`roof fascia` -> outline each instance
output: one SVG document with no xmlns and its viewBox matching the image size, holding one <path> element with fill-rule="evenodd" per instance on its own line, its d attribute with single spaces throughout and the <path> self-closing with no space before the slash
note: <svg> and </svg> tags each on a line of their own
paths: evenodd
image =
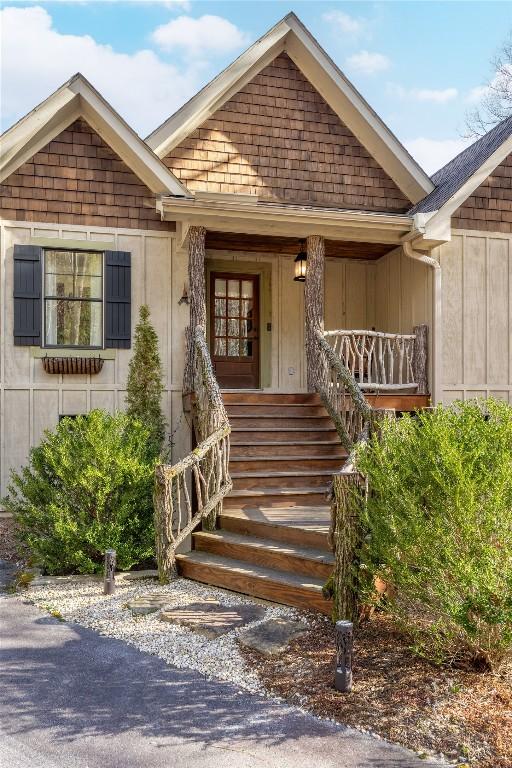
<svg viewBox="0 0 512 768">
<path fill-rule="evenodd" d="M 160 158 L 165 157 L 173 148 L 181 143 L 196 127 L 204 122 L 238 91 L 254 78 L 260 71 L 284 51 L 286 37 L 290 30 L 288 24 L 283 20 L 257 41 L 167 120 L 146 138 L 146 142 Z"/>
<path fill-rule="evenodd" d="M 459 189 L 439 209 L 431 214 L 425 224 L 423 237 L 427 240 L 441 240 L 446 239 L 446 232 L 451 229 L 451 216 L 475 191 L 512 151 L 512 134 L 495 151 Z"/>
<path fill-rule="evenodd" d="M 221 199 L 181 199 L 163 196 L 156 204 L 164 219 L 179 222 L 184 226 L 198 225 L 216 231 L 303 237 L 314 234 L 322 235 L 330 239 L 399 244 L 413 227 L 413 218 L 407 215 L 393 215 L 356 211 L 335 211 L 327 209 L 310 210 L 286 205 L 267 205 L 254 202 Z"/>
<path fill-rule="evenodd" d="M 91 126 L 154 194 L 171 194 L 189 197 L 189 192 L 143 141 L 82 76 L 75 76 L 38 107 L 21 120 L 2 136 L 2 159 L 0 167 L 0 181 L 6 178 L 79 117 L 83 117 Z"/>
<path fill-rule="evenodd" d="M 321 47 L 296 16 L 292 15 L 288 23 L 293 34 L 288 36 L 286 44 L 286 52 L 335 112 L 372 156 L 376 159 L 401 190 L 414 203 L 418 202 L 435 188 L 430 179 L 389 129 Z"/>
<path fill-rule="evenodd" d="M 287 16 L 149 136 L 146 140 L 160 158 L 164 157 L 245 85 L 280 53 L 285 51 L 341 119 L 375 158 L 403 192 L 415 204 L 435 188 L 430 179 L 328 56 L 293 13 Z"/>
</svg>

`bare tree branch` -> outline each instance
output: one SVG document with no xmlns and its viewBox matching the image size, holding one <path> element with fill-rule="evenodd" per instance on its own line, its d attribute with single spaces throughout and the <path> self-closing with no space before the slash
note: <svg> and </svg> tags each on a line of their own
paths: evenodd
<svg viewBox="0 0 512 768">
<path fill-rule="evenodd" d="M 466 126 L 463 135 L 468 138 L 478 138 L 486 133 L 501 121 L 512 115 L 512 29 L 496 55 L 491 62 L 493 74 L 482 88 L 482 94 L 480 102 L 476 107 L 466 113 Z"/>
</svg>

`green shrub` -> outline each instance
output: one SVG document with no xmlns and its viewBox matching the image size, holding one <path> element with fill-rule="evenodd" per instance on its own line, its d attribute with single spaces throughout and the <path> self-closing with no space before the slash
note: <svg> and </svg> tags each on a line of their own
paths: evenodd
<svg viewBox="0 0 512 768">
<path fill-rule="evenodd" d="M 149 308 L 145 305 L 141 305 L 139 312 L 139 321 L 136 327 L 133 353 L 129 365 L 126 402 L 128 415 L 146 425 L 149 430 L 149 436 L 148 443 L 155 457 L 159 456 L 163 448 L 166 424 L 161 405 L 161 401 L 164 390 L 162 371 L 157 334 L 151 322 Z"/>
<path fill-rule="evenodd" d="M 49 574 L 101 572 L 105 548 L 116 549 L 118 569 L 127 569 L 151 556 L 153 552 L 152 490 L 153 462 L 147 443 L 149 429 L 121 413 L 114 416 L 97 409 L 86 416 L 63 419 L 54 431 L 47 431 L 41 445 L 31 450 L 28 465 L 18 473 L 13 473 L 8 495 L 4 500 L 5 508 L 13 513 L 18 529 L 18 537 L 29 548 L 38 564 Z"/>
<path fill-rule="evenodd" d="M 387 609 L 403 620 L 415 637 L 415 646 L 418 652 L 433 660 L 472 664 L 484 668 L 496 666 L 512 649 L 512 408 L 503 402 L 492 400 L 458 403 L 449 408 L 437 407 L 434 411 L 385 422 L 380 439 L 376 436 L 359 452 L 358 467 L 368 478 L 371 492 L 363 514 L 366 535 L 359 555 L 368 593 L 372 591 L 374 576 L 380 576 L 396 589 L 396 597 L 387 601 Z"/>
</svg>

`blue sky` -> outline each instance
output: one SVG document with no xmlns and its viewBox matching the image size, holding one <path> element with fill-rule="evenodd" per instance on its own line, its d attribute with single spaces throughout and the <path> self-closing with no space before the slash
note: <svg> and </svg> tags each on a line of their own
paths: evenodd
<svg viewBox="0 0 512 768">
<path fill-rule="evenodd" d="M 512 26 L 512 5 L 508 2 L 348 2 L 257 0 L 234 0 L 230 2 L 182 0 L 85 1 L 68 2 L 2 2 L 1 99 L 2 130 L 12 124 L 80 69 L 123 116 L 144 137 L 249 45 L 292 9 L 379 114 L 429 173 L 438 168 L 465 146 L 460 134 L 464 124 L 464 115 L 478 97 L 479 89 L 491 72 L 489 62 Z"/>
</svg>

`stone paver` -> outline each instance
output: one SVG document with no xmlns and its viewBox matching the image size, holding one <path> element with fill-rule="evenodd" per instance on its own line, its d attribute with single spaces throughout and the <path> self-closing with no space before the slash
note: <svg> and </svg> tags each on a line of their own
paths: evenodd
<svg viewBox="0 0 512 768">
<path fill-rule="evenodd" d="M 127 609 L 131 611 L 133 615 L 147 615 L 158 611 L 168 606 L 171 599 L 172 599 L 169 594 L 157 593 L 149 593 L 135 598 L 126 604 Z"/>
<path fill-rule="evenodd" d="M 291 640 L 304 632 L 308 628 L 304 623 L 293 619 L 275 618 L 266 621 L 254 627 L 250 627 L 240 635 L 239 640 L 241 644 L 251 648 L 265 655 L 271 655 L 284 651 Z"/>
<path fill-rule="evenodd" d="M 265 614 L 265 607 L 257 605 L 248 605 L 226 606 L 215 600 L 209 600 L 203 602 L 193 603 L 186 606 L 163 610 L 160 616 L 161 620 L 182 625 L 210 638 L 217 637 L 243 625 L 263 618 Z"/>
</svg>

